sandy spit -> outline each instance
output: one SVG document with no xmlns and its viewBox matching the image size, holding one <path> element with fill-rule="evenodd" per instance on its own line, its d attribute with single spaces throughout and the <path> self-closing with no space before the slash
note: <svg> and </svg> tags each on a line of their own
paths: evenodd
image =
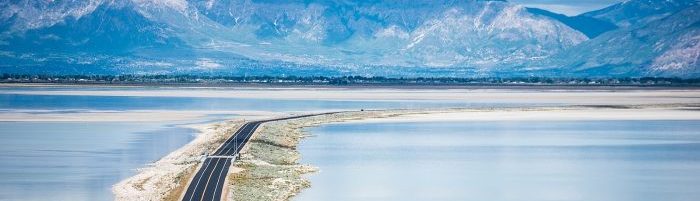
<svg viewBox="0 0 700 201">
<path fill-rule="evenodd" d="M 539 120 L 550 121 L 573 120 L 700 120 L 700 111 L 694 106 L 665 105 L 667 106 L 639 106 L 603 108 L 599 107 L 564 107 L 528 108 L 464 109 L 426 110 L 398 110 L 355 112 L 350 112 L 277 122 L 267 123 L 260 127 L 249 143 L 241 153 L 241 159 L 235 162 L 227 179 L 226 196 L 227 200 L 274 200 L 278 201 L 289 200 L 305 188 L 313 186 L 303 175 L 315 172 L 319 169 L 311 165 L 299 163 L 300 155 L 296 148 L 301 139 L 309 136 L 303 129 L 333 122 L 402 122 L 435 121 L 525 121 Z"/>
<path fill-rule="evenodd" d="M 191 127 L 200 131 L 198 135 L 194 140 L 183 147 L 167 155 L 156 162 L 138 170 L 136 175 L 124 180 L 113 186 L 112 190 L 115 196 L 115 200 L 120 201 L 147 200 L 178 200 L 183 188 L 185 187 L 191 176 L 201 162 L 203 154 L 212 152 L 244 123 L 240 120 L 231 120 L 217 123 L 204 125 L 193 125 Z"/>
<path fill-rule="evenodd" d="M 676 104 L 674 105 L 642 105 L 601 107 L 593 106 L 542 107 L 532 108 L 453 109 L 433 110 L 395 110 L 346 112 L 298 119 L 265 123 L 257 130 L 249 143 L 244 147 L 240 159 L 233 163 L 227 179 L 224 195 L 227 200 L 288 200 L 304 189 L 313 186 L 303 175 L 318 171 L 315 166 L 299 163 L 300 155 L 296 147 L 302 139 L 310 136 L 303 129 L 333 122 L 403 122 L 426 121 L 480 121 L 581 120 L 700 120 L 700 106 Z M 240 119 L 197 127 L 202 133 L 192 142 L 151 165 L 140 170 L 138 174 L 114 186 L 113 190 L 117 200 L 178 200 L 194 171 L 200 166 L 202 153 L 211 152 L 243 123 Z"/>
<path fill-rule="evenodd" d="M 317 171 L 317 168 L 309 165 L 299 164 L 300 155 L 296 148 L 300 140 L 308 136 L 302 129 L 327 123 L 357 120 L 369 118 L 375 119 L 393 117 L 400 115 L 417 114 L 425 113 L 425 111 L 409 110 L 394 110 L 392 111 L 381 111 L 349 112 L 283 121 L 266 123 L 259 128 L 241 153 L 241 158 L 235 162 L 229 175 L 225 193 L 227 200 L 288 200 L 303 189 L 311 186 L 310 182 L 301 176 L 305 174 Z"/>
<path fill-rule="evenodd" d="M 308 182 L 300 179 L 301 174 L 315 171 L 314 167 L 298 164 L 299 155 L 294 149 L 299 141 L 303 136 L 300 129 L 304 127 L 312 126 L 324 123 L 366 118 L 390 117 L 400 113 L 407 113 L 407 111 L 382 112 L 376 111 L 374 112 L 351 112 L 278 122 L 268 123 L 257 130 L 253 139 L 246 147 L 241 160 L 237 161 L 230 173 L 233 179 L 245 181 L 241 182 L 228 179 L 228 183 L 234 183 L 245 185 L 250 191 L 242 200 L 274 200 L 287 199 L 303 188 L 308 186 Z M 189 126 L 199 131 L 198 135 L 193 141 L 144 168 L 139 169 L 137 174 L 114 185 L 112 189 L 116 201 L 147 200 L 179 200 L 184 190 L 197 168 L 201 166 L 203 154 L 212 152 L 235 132 L 244 122 L 241 118 L 217 123 Z M 236 176 L 250 173 L 267 178 L 275 178 L 271 180 L 257 180 L 262 178 L 253 179 Z M 225 189 L 224 195 L 230 195 L 242 193 L 234 188 L 230 187 Z M 266 191 L 268 186 L 273 186 L 276 191 Z M 264 117 L 256 116 L 249 119 L 259 119 Z M 260 185 L 266 185 L 265 189 Z M 264 193 L 264 197 L 259 195 Z"/>
</svg>

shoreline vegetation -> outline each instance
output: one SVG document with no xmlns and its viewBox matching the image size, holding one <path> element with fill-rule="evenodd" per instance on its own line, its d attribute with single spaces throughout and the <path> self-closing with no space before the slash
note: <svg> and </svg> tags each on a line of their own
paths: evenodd
<svg viewBox="0 0 700 201">
<path fill-rule="evenodd" d="M 691 79 L 659 77 L 637 77 L 603 78 L 550 77 L 479 77 L 469 78 L 447 77 L 417 77 L 413 78 L 376 76 L 372 77 L 356 76 L 329 77 L 325 76 L 310 76 L 306 77 L 292 76 L 218 76 L 196 75 L 35 75 L 13 74 L 0 74 L 0 83 L 9 84 L 54 84 L 77 85 L 121 85 L 128 86 L 137 85 L 190 86 L 228 86 L 251 85 L 294 86 L 366 86 L 379 87 L 384 86 L 443 87 L 476 87 L 480 86 L 491 87 L 505 86 L 509 87 L 518 86 L 559 86 L 563 87 L 572 86 L 578 87 L 585 86 L 601 86 L 680 87 L 695 87 L 700 86 L 700 78 Z"/>
<path fill-rule="evenodd" d="M 313 164 L 300 164 L 301 155 L 297 150 L 297 146 L 302 139 L 311 136 L 304 129 L 330 123 L 365 121 L 375 122 L 392 121 L 453 121 L 457 120 L 480 121 L 489 121 L 500 120 L 507 115 L 506 120 L 524 121 L 535 120 L 651 120 L 700 120 L 700 116 L 697 112 L 700 106 L 696 104 L 643 104 L 629 105 L 585 106 L 534 107 L 508 108 L 485 108 L 481 109 L 465 108 L 444 109 L 388 110 L 353 111 L 281 121 L 265 123 L 256 131 L 250 141 L 242 150 L 240 159 L 233 163 L 227 179 L 224 195 L 230 201 L 234 196 L 238 200 L 289 200 L 304 189 L 313 185 L 303 176 L 319 171 Z M 138 174 L 119 183 L 112 188 L 117 200 L 178 200 L 196 168 L 200 166 L 202 153 L 214 150 L 242 124 L 243 120 L 229 120 L 224 122 L 198 126 L 200 133 L 195 140 L 147 167 L 140 170 Z"/>
<path fill-rule="evenodd" d="M 329 123 L 367 119 L 388 118 L 400 115 L 424 113 L 426 111 L 412 110 L 387 110 L 385 111 L 359 111 L 347 112 L 267 123 L 261 126 L 242 151 L 240 160 L 235 161 L 232 169 L 227 178 L 227 184 L 225 194 L 227 200 L 272 200 L 288 200 L 299 193 L 302 189 L 310 187 L 311 183 L 302 176 L 319 170 L 315 166 L 299 163 L 301 156 L 296 147 L 302 139 L 311 136 L 303 129 Z"/>
</svg>

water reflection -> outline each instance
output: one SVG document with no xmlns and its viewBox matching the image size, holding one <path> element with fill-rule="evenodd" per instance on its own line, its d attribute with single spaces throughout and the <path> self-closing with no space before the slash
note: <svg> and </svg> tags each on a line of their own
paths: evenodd
<svg viewBox="0 0 700 201">
<path fill-rule="evenodd" d="M 53 122 L 0 122 L 0 179 L 0 200 L 112 200 L 111 187 L 122 179 L 134 174 L 136 168 L 142 167 L 147 163 L 152 162 L 187 143 L 194 137 L 190 129 L 164 126 L 159 123 L 125 123 L 113 122 L 109 123 Z"/>
<path fill-rule="evenodd" d="M 303 162 L 320 166 L 321 172 L 310 176 L 312 187 L 303 191 L 296 200 L 649 200 L 694 200 L 700 196 L 700 143 L 700 121 L 588 121 L 584 122 L 454 122 L 432 123 L 358 123 L 329 125 L 311 129 L 317 136 L 304 140 L 299 148 L 303 157 Z"/>
</svg>

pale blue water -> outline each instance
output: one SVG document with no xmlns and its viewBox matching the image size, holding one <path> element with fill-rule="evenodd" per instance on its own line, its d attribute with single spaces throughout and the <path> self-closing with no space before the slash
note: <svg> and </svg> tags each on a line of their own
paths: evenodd
<svg viewBox="0 0 700 201">
<path fill-rule="evenodd" d="M 285 112 L 296 111 L 343 110 L 378 109 L 442 108 L 466 107 L 473 108 L 496 107 L 547 106 L 563 105 L 559 103 L 531 103 L 527 101 L 511 100 L 494 101 L 472 100 L 467 99 L 461 100 L 443 100 L 439 101 L 427 100 L 370 101 L 344 100 L 315 100 L 313 96 L 302 100 L 293 100 L 258 98 L 222 98 L 200 97 L 150 97 L 128 96 L 94 96 L 72 95 L 35 95 L 13 94 L 17 92 L 36 91 L 60 91 L 64 90 L 75 91 L 112 91 L 116 90 L 137 91 L 148 91 L 153 90 L 172 91 L 186 95 L 190 91 L 196 92 L 198 89 L 176 88 L 139 87 L 45 87 L 33 87 L 29 88 L 15 87 L 0 87 L 0 103 L 0 111 L 10 109 L 53 109 L 62 110 L 67 108 L 74 109 L 117 110 L 239 110 Z M 221 89 L 221 94 L 244 93 L 247 90 L 234 91 Z"/>
<path fill-rule="evenodd" d="M 369 123 L 333 124 L 310 129 L 311 133 L 317 136 L 303 140 L 299 148 L 302 155 L 302 162 L 320 167 L 320 172 L 309 176 L 313 187 L 304 190 L 295 200 L 303 201 L 332 200 L 336 201 L 353 200 L 511 200 L 515 201 L 532 200 L 558 200 L 635 201 L 680 200 L 695 201 L 700 197 L 700 121 L 642 121 L 522 122 L 505 121 L 501 122 L 387 123 Z"/>
<path fill-rule="evenodd" d="M 187 143 L 194 137 L 191 130 L 182 128 L 165 126 L 160 123 L 128 123 L 114 122 L 104 123 L 92 122 L 88 123 L 76 122 L 0 122 L 0 179 L 0 200 L 111 200 L 111 186 L 121 180 L 134 174 L 136 169 L 156 160 Z"/>
<path fill-rule="evenodd" d="M 135 173 L 135 169 L 157 160 L 193 139 L 193 130 L 176 127 L 172 125 L 217 120 L 231 115 L 216 116 L 212 115 L 204 119 L 192 121 L 142 123 L 110 122 L 106 123 L 86 122 L 0 122 L 0 200 L 112 200 L 111 186 Z M 76 113 L 85 110 L 114 110 L 118 111 L 141 110 L 190 110 L 207 111 L 230 110 L 271 111 L 352 110 L 366 109 L 401 108 L 472 107 L 488 107 L 504 105 L 495 103 L 478 103 L 463 101 L 441 102 L 419 101 L 334 101 L 300 100 L 245 99 L 227 98 L 96 96 L 28 95 L 11 94 L 0 94 L 0 113 L 17 110 L 41 110 L 28 112 L 41 113 Z M 0 88 L 4 92 L 32 90 L 114 90 L 110 88 L 87 87 L 89 88 Z M 131 88 L 127 90 L 151 90 L 148 88 Z"/>
</svg>

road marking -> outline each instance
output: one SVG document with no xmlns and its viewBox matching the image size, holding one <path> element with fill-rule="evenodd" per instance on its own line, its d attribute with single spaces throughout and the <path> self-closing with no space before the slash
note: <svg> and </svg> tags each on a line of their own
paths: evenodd
<svg viewBox="0 0 700 201">
<path fill-rule="evenodd" d="M 235 154 L 234 156 L 223 156 L 219 155 L 221 156 L 208 156 L 208 158 L 219 158 L 230 159 L 234 159 L 236 158 Z"/>
<path fill-rule="evenodd" d="M 222 175 L 224 171 L 223 170 L 226 166 L 226 165 L 229 161 L 230 160 L 225 160 L 224 166 L 223 166 L 221 171 L 220 172 L 218 177 L 217 178 L 217 182 L 215 188 L 214 186 L 214 191 L 212 197 L 211 201 L 212 199 L 213 201 L 216 196 L 216 193 L 218 190 L 217 186 L 218 187 L 221 180 L 221 175 Z"/>
<path fill-rule="evenodd" d="M 216 162 L 212 168 L 202 192 L 201 195 L 200 201 L 205 199 L 205 194 L 209 185 L 212 181 L 210 180 L 219 166 L 221 160 L 224 160 L 223 166 L 219 171 L 216 184 L 215 183 L 212 199 L 216 198 L 219 185 L 225 185 L 226 181 L 225 176 L 222 183 L 221 176 L 228 173 L 228 169 L 226 169 L 226 164 L 231 165 L 235 159 L 235 154 L 239 153 L 247 143 L 258 128 L 264 123 L 275 121 L 281 121 L 300 118 L 338 113 L 339 112 L 327 112 L 329 113 L 324 113 L 304 115 L 273 119 L 254 121 L 243 124 L 236 132 L 217 148 L 213 155 L 206 158 L 206 163 L 201 166 L 207 166 L 198 170 L 201 171 L 199 178 L 195 178 L 187 185 L 190 185 L 196 179 L 197 181 L 191 193 L 192 193 L 188 201 L 193 201 L 194 196 L 199 190 L 199 184 L 201 183 L 202 179 L 211 166 L 212 160 L 216 160 Z M 233 148 L 225 149 L 226 146 L 231 144 L 233 142 L 234 144 Z M 184 197 L 189 192 L 190 188 L 186 189 Z M 228 155 L 232 150 L 234 155 Z"/>
<path fill-rule="evenodd" d="M 208 162 L 204 164 L 206 166 L 202 172 L 202 173 L 197 181 L 196 186 L 195 184 L 194 189 L 189 199 L 187 199 L 191 201 L 193 199 L 194 195 L 196 192 L 202 177 L 203 177 L 203 176 L 208 168 L 209 168 L 209 163 L 210 165 L 211 161 L 210 159 Z"/>
<path fill-rule="evenodd" d="M 248 123 L 246 123 L 242 126 L 233 134 L 231 138 L 228 139 L 222 144 L 218 147 L 213 155 L 217 155 L 217 153 L 220 154 L 219 152 L 221 151 L 222 147 L 224 147 L 232 141 L 236 136 L 237 135 L 245 129 L 250 123 L 249 121 Z"/>
<path fill-rule="evenodd" d="M 210 184 L 211 176 L 213 176 L 214 172 L 214 169 L 215 171 L 217 166 L 218 168 L 218 165 L 221 160 L 219 159 L 217 159 L 217 161 L 214 167 L 214 168 L 210 174 L 207 181 L 201 196 L 203 196 L 199 199 L 200 201 L 204 200 L 205 194 L 207 190 L 208 185 Z"/>
<path fill-rule="evenodd" d="M 225 153 L 221 153 L 221 155 L 229 155 L 229 152 L 232 151 L 235 153 L 236 153 L 238 147 L 241 146 L 242 142 L 239 142 L 237 138 L 241 136 L 234 136 L 235 141 L 234 146 L 232 149 L 227 149 Z M 245 131 L 243 131 L 247 129 L 245 128 L 241 129 L 241 132 L 237 135 L 246 135 Z M 253 125 L 257 123 L 258 122 L 251 122 L 250 125 Z M 244 136 L 244 138 L 243 141 L 245 138 Z"/>
<path fill-rule="evenodd" d="M 236 153 L 240 152 L 247 143 L 252 135 L 256 130 L 262 123 L 260 122 L 258 122 L 251 131 L 247 133 L 243 140 L 244 141 L 241 146 L 238 147 L 238 149 L 236 149 L 234 153 Z"/>
<path fill-rule="evenodd" d="M 246 133 L 241 133 L 244 135 L 243 138 L 242 140 L 241 138 L 241 142 L 237 142 L 235 147 L 236 148 L 227 150 L 223 155 L 231 155 L 228 153 L 232 150 L 234 154 L 239 152 L 247 142 L 247 140 L 255 131 L 259 126 L 259 125 L 263 123 L 259 122 L 255 122 L 253 128 L 251 129 Z"/>
</svg>

